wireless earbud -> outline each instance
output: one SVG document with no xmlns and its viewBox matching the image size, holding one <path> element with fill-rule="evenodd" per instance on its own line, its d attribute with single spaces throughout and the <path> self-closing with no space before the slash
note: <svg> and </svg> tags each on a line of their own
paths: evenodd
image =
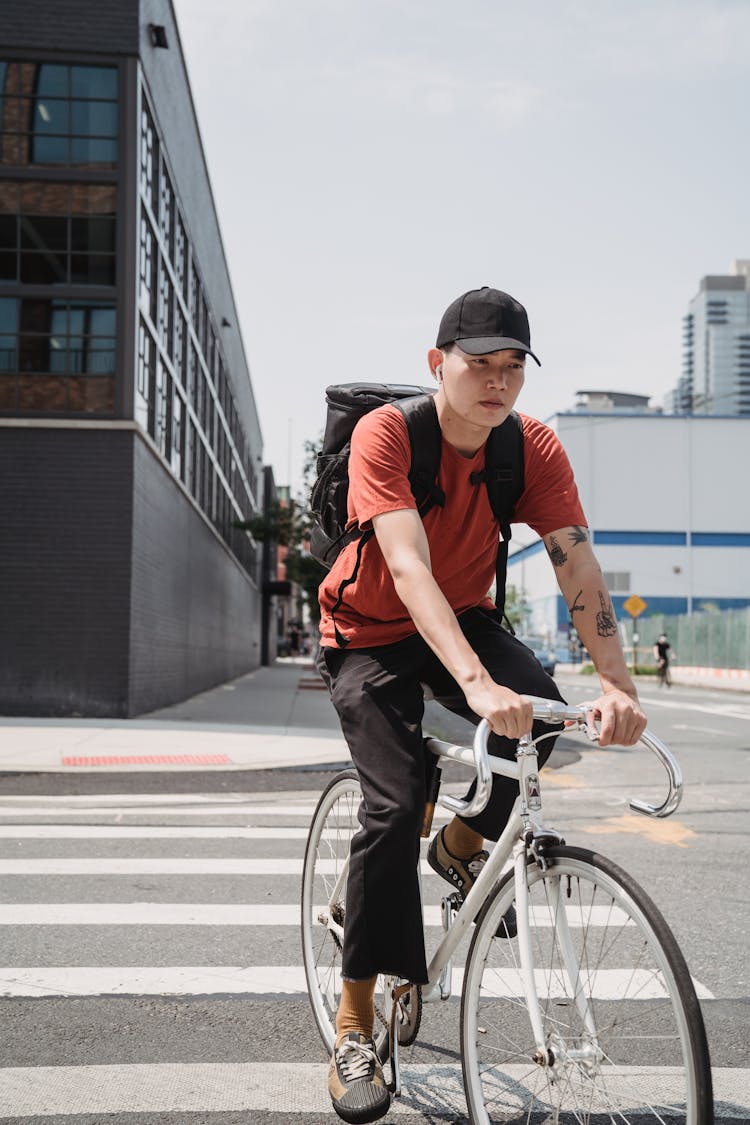
<svg viewBox="0 0 750 1125">
<path fill-rule="evenodd" d="M 438 383 L 442 382 L 443 378 L 443 365 L 439 364 L 435 370 L 435 375 Z"/>
</svg>

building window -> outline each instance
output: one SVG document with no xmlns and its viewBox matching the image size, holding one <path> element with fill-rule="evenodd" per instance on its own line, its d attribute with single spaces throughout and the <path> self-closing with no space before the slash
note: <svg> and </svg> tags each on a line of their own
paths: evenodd
<svg viewBox="0 0 750 1125">
<path fill-rule="evenodd" d="M 153 120 L 147 106 L 144 101 L 141 118 L 140 153 L 140 187 L 142 195 L 148 203 L 154 216 L 158 217 L 159 181 L 158 173 L 159 161 L 159 144 Z"/>
<path fill-rule="evenodd" d="M 174 301 L 174 333 L 173 362 L 176 376 L 184 389 L 186 385 L 186 325 L 179 302 Z"/>
<path fill-rule="evenodd" d="M 175 198 L 170 177 L 163 159 L 162 158 L 160 177 L 160 200 L 159 217 L 161 233 L 170 258 L 174 259 L 174 247 L 173 243 L 174 227 Z"/>
<path fill-rule="evenodd" d="M 150 332 L 144 321 L 140 318 L 139 327 L 139 335 L 137 377 L 135 404 L 135 419 L 145 432 L 149 432 L 149 421 L 150 403 L 155 397 L 156 345 Z"/>
<path fill-rule="evenodd" d="M 190 271 L 189 308 L 189 312 L 195 326 L 196 334 L 198 333 L 197 323 L 200 298 L 200 282 L 196 267 L 192 264 Z"/>
<path fill-rule="evenodd" d="M 610 593 L 619 593 L 630 591 L 631 577 L 630 572 L 603 572 L 603 576 L 606 587 Z"/>
<path fill-rule="evenodd" d="M 157 287 L 158 265 L 158 255 L 156 237 L 146 211 L 141 211 L 139 257 L 140 289 L 140 299 L 141 305 L 148 314 L 155 327 L 157 321 L 158 295 Z"/>
<path fill-rule="evenodd" d="M 174 312 L 173 289 L 164 260 L 162 260 L 159 272 L 159 332 L 160 342 L 170 359 L 173 359 L 174 342 L 173 337 L 173 320 Z"/>
<path fill-rule="evenodd" d="M 181 217 L 177 211 L 175 225 L 174 248 L 174 256 L 173 261 L 177 288 L 185 301 L 187 301 L 187 286 L 188 272 L 187 268 L 188 248 L 187 235 Z"/>
<path fill-rule="evenodd" d="M 185 477 L 184 454 L 184 436 L 186 413 L 186 406 L 184 400 L 175 386 L 173 390 L 172 413 L 171 458 L 171 468 L 175 475 L 184 482 Z"/>
<path fill-rule="evenodd" d="M 0 184 L 0 281 L 53 286 L 74 284 L 79 285 L 113 286 L 115 282 L 116 218 L 115 188 L 110 185 L 74 184 L 28 181 Z"/>
<path fill-rule="evenodd" d="M 116 329 L 114 303 L 45 299 L 3 298 L 0 302 L 0 354 L 2 358 L 2 375 L 0 379 L 0 409 L 18 412 L 112 414 L 114 410 L 115 341 Z"/>
<path fill-rule="evenodd" d="M 2 162 L 8 164 L 58 166 L 114 167 L 117 162 L 118 113 L 117 98 L 117 67 L 9 61 L 4 66 L 2 100 Z"/>
</svg>

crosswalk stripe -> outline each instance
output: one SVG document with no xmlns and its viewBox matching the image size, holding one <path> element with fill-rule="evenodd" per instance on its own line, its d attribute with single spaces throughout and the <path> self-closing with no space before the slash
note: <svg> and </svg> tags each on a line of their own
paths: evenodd
<svg viewBox="0 0 750 1125">
<path fill-rule="evenodd" d="M 235 903 L 81 902 L 47 903 L 0 903 L 0 925 L 35 925 L 64 926 L 102 925 L 251 926 L 283 926 L 300 927 L 300 908 L 298 904 Z M 613 914 L 608 907 L 595 907 L 583 920 L 574 910 L 567 911 L 570 928 L 580 928 L 584 923 L 592 928 L 613 920 Z M 423 912 L 425 925 L 430 929 L 442 926 L 440 906 L 426 905 Z M 552 923 L 549 911 L 542 907 L 532 911 L 532 924 L 549 927 Z"/>
<path fill-rule="evenodd" d="M 229 825 L 218 827 L 197 825 L 181 826 L 95 825 L 78 824 L 62 825 L 41 823 L 37 824 L 0 824 L 0 839 L 114 839 L 234 839 L 275 840 L 288 839 L 303 840 L 307 838 L 308 827 L 268 827 Z"/>
<path fill-rule="evenodd" d="M 287 817 L 304 817 L 309 823 L 316 807 L 312 805 L 258 805 L 248 802 L 242 803 L 208 802 L 197 805 L 189 804 L 152 804 L 148 802 L 119 804 L 68 804 L 68 800 L 55 807 L 48 805 L 13 805 L 6 803 L 11 799 L 4 797 L 0 809 L 0 816 L 5 818 L 16 817 L 36 817 L 53 816 L 58 819 L 74 816 L 129 816 L 192 817 L 253 815 L 276 818 Z"/>
<path fill-rule="evenodd" d="M 301 966 L 221 966 L 129 967 L 52 967 L 0 968 L 0 995 L 8 997 L 127 995 L 204 995 L 219 994 L 304 996 L 307 991 L 304 970 Z M 642 1001 L 666 998 L 667 992 L 661 979 L 648 971 L 629 970 L 600 970 L 593 974 L 589 994 L 598 1000 L 615 999 Z M 523 997 L 524 993 L 520 970 L 508 968 L 494 971 L 484 994 L 493 997 Z M 534 971 L 539 999 L 559 999 L 568 995 L 559 974 L 554 974 L 551 981 L 543 969 Z M 452 995 L 455 1000 L 460 996 L 463 980 L 463 966 L 453 966 Z M 699 999 L 713 999 L 712 994 L 698 982 L 694 982 Z"/>
<path fill-rule="evenodd" d="M 330 1114 L 331 1108 L 326 1086 L 327 1063 L 261 1063 L 143 1064 L 64 1067 L 10 1068 L 0 1071 L 0 1105 L 11 1108 L 14 1116 L 135 1113 L 244 1112 L 284 1113 L 288 1121 L 299 1114 Z M 391 1112 L 397 1115 L 422 1115 L 432 1112 L 466 1114 L 460 1066 L 455 1064 L 411 1065 L 403 1065 L 403 1096 L 394 1102 Z M 750 1069 L 716 1068 L 713 1072 L 717 1118 L 743 1116 L 750 1107 Z M 679 1098 L 679 1085 L 674 1082 L 672 1068 L 623 1067 L 608 1082 L 611 1091 L 618 1078 L 638 1087 L 641 1097 L 663 1104 L 666 1098 Z M 525 1088 L 529 1078 L 529 1066 L 504 1067 L 510 1097 L 515 1083 Z"/>
<path fill-rule="evenodd" d="M 234 875 L 301 875 L 303 870 L 303 858 L 199 858 L 170 857 L 156 858 L 139 857 L 121 858 L 102 857 L 82 858 L 54 858 L 0 859 L 0 876 L 47 876 L 156 874 L 161 875 L 200 875 L 211 874 Z M 323 859 L 315 866 L 319 874 L 333 875 L 340 869 L 341 861 Z M 420 864 L 423 875 L 435 875 L 425 860 Z"/>
<path fill-rule="evenodd" d="M 132 793 L 67 794 L 61 795 L 50 794 L 38 795 L 3 795 L 2 801 L 10 807 L 29 805 L 36 805 L 46 809 L 53 807 L 57 810 L 68 806 L 73 807 L 89 805 L 126 807 L 131 806 L 156 805 L 244 805 L 252 802 L 245 793 L 239 792 L 215 793 L 203 792 L 177 793 Z M 309 797 L 301 802 L 311 809 L 315 808 L 317 800 L 311 805 Z M 263 804 L 267 798 L 267 793 L 257 804 Z M 276 804 L 270 807 L 281 807 Z M 286 806 L 296 808 L 296 805 Z"/>
</svg>

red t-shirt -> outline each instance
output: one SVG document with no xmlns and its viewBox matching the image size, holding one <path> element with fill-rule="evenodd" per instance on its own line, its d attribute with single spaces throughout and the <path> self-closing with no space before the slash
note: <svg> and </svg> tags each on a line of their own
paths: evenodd
<svg viewBox="0 0 750 1125">
<path fill-rule="evenodd" d="M 494 580 L 499 527 L 491 508 L 486 485 L 472 485 L 469 475 L 484 469 L 484 447 L 468 459 L 443 439 L 438 482 L 446 497 L 445 507 L 434 506 L 423 518 L 429 546 L 433 577 L 456 614 L 488 601 L 487 594 Z M 348 523 L 367 531 L 374 516 L 417 506 L 408 479 L 412 459 L 406 421 L 398 409 L 389 404 L 367 413 L 357 424 L 352 436 L 349 466 Z M 513 522 L 527 524 L 541 536 L 564 527 L 586 524 L 568 457 L 553 430 L 534 419 L 521 414 L 524 438 L 524 490 L 516 505 Z M 375 537 L 365 543 L 356 580 L 345 588 L 343 601 L 336 611 L 336 624 L 352 649 L 390 644 L 416 632 L 415 625 L 399 597 Z M 331 613 L 342 582 L 354 573 L 357 549 L 357 540 L 345 546 L 319 588 L 322 645 L 337 647 Z"/>
</svg>

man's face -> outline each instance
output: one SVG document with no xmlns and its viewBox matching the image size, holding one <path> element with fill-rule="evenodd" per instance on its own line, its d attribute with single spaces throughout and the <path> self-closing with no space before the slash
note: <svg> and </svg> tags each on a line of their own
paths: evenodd
<svg viewBox="0 0 750 1125">
<path fill-rule="evenodd" d="M 455 345 L 444 353 L 442 364 L 443 381 L 441 387 L 446 403 L 454 415 L 465 423 L 485 430 L 501 425 L 512 411 L 525 381 L 525 353 L 518 351 L 505 350 L 476 356 L 465 353 Z"/>
</svg>

